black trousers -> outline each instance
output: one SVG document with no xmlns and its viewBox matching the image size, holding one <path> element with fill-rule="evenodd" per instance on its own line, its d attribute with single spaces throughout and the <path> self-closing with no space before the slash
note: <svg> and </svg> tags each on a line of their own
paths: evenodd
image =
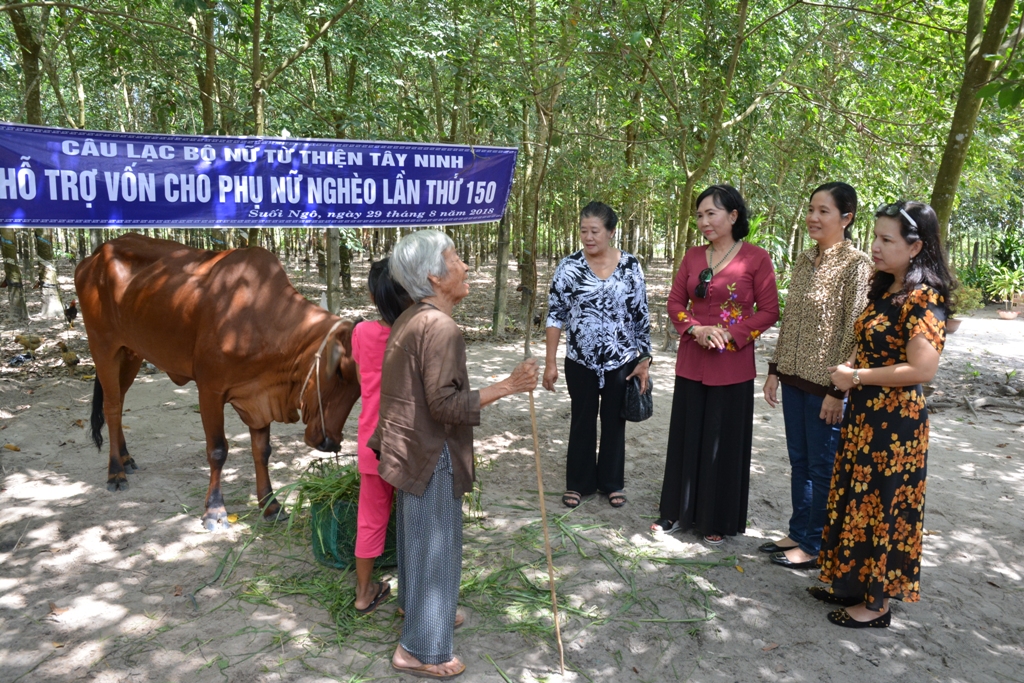
<svg viewBox="0 0 1024 683">
<path fill-rule="evenodd" d="M 598 491 L 609 493 L 624 490 L 625 434 L 625 420 L 620 416 L 625 393 L 625 378 L 632 370 L 633 363 L 628 363 L 604 374 L 605 383 L 603 388 L 598 389 L 598 377 L 595 372 L 574 361 L 565 359 L 565 380 L 571 400 L 571 417 L 566 466 L 566 489 L 586 496 Z M 600 449 L 597 448 L 597 421 L 599 415 L 601 422 Z"/>
<path fill-rule="evenodd" d="M 695 530 L 702 535 L 717 534 L 729 536 L 745 532 L 749 490 L 754 398 L 753 380 L 725 386 L 710 386 L 676 376 L 660 508 L 661 518 L 673 521 L 678 520 L 682 528 Z"/>
</svg>

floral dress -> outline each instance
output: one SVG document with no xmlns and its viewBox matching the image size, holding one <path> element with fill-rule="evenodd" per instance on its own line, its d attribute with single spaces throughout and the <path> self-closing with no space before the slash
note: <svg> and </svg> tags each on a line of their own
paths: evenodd
<svg viewBox="0 0 1024 683">
<path fill-rule="evenodd" d="M 846 597 L 863 597 L 868 608 L 879 612 L 886 597 L 912 602 L 919 600 L 926 470 L 929 432 L 926 404 L 921 385 L 899 387 L 861 386 L 851 390 L 831 483 L 820 560 L 822 581 L 831 582 L 834 594 Z M 921 334 L 941 354 L 945 338 L 945 316 L 942 296 L 924 284 L 910 292 L 902 306 L 895 305 L 889 293 L 870 303 L 853 326 L 857 344 L 855 367 L 861 369 L 882 367 L 907 362 L 906 347 L 912 338 Z"/>
</svg>

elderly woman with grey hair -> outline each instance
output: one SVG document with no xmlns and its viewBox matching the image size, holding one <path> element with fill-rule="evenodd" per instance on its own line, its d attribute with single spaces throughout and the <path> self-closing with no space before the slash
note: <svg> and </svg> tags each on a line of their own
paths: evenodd
<svg viewBox="0 0 1024 683">
<path fill-rule="evenodd" d="M 478 390 L 470 390 L 463 336 L 451 316 L 454 306 L 469 293 L 466 267 L 447 234 L 423 229 L 401 238 L 390 259 L 391 276 L 417 301 L 395 321 L 387 344 L 382 374 L 378 427 L 367 444 L 380 455 L 379 475 L 397 489 L 397 533 L 399 606 L 406 612 L 401 638 L 391 661 L 394 670 L 422 677 L 449 678 L 461 674 L 466 666 L 453 655 L 453 639 L 461 574 L 462 538 L 462 496 L 471 490 L 474 474 L 472 426 L 480 423 L 480 409 L 502 397 L 535 389 L 539 370 L 533 358 L 520 363 L 508 378 Z"/>
</svg>

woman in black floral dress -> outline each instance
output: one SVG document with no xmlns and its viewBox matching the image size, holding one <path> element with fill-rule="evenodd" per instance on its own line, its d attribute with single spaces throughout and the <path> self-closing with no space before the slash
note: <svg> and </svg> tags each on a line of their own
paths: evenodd
<svg viewBox="0 0 1024 683">
<path fill-rule="evenodd" d="M 949 295 L 954 285 L 940 247 L 937 217 L 930 206 L 919 202 L 896 202 L 877 209 L 872 256 L 877 270 L 871 282 L 868 305 L 855 324 L 856 348 L 851 361 L 830 370 L 834 385 L 851 393 L 841 433 L 842 440 L 833 473 L 820 557 L 821 579 L 832 588 L 814 587 L 807 590 L 818 599 L 845 607 L 828 614 L 832 623 L 851 628 L 886 627 L 890 624 L 889 600 L 919 601 L 925 485 L 929 427 L 926 404 L 921 384 L 934 378 L 945 339 L 945 321 L 952 312 Z"/>
</svg>

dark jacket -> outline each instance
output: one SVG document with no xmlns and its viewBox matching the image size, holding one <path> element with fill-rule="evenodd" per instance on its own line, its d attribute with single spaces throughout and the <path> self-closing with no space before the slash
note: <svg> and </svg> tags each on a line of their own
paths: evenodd
<svg viewBox="0 0 1024 683">
<path fill-rule="evenodd" d="M 394 323 L 386 348 L 381 384 L 379 424 L 367 445 L 380 454 L 379 475 L 394 486 L 409 493 L 422 496 L 434 471 L 444 443 L 448 444 L 453 467 L 453 491 L 456 499 L 470 491 L 474 478 L 473 437 L 472 426 L 480 423 L 480 392 L 469 388 L 465 343 L 460 330 L 452 318 L 429 304 L 417 303 L 405 311 Z"/>
</svg>

